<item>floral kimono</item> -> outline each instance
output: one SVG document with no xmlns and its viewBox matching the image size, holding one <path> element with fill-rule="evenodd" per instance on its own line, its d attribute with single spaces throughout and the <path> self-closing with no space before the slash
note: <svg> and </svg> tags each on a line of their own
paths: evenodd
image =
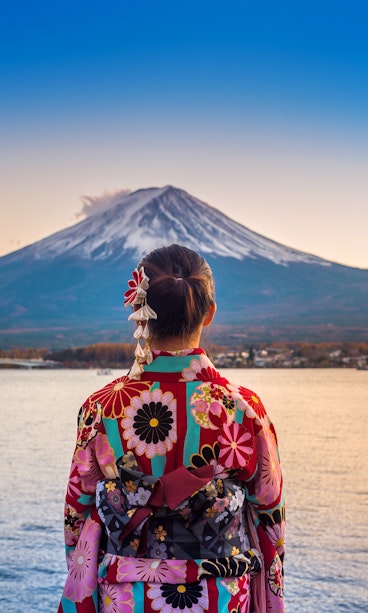
<svg viewBox="0 0 368 613">
<path fill-rule="evenodd" d="M 284 513 L 281 473 L 275 431 L 258 396 L 246 388 L 232 384 L 218 373 L 202 349 L 173 352 L 154 352 L 153 363 L 146 365 L 139 381 L 123 375 L 87 399 L 80 411 L 77 441 L 72 462 L 65 507 L 65 533 L 68 573 L 58 613 L 151 613 L 159 611 L 166 613 L 284 613 L 283 588 Z"/>
</svg>

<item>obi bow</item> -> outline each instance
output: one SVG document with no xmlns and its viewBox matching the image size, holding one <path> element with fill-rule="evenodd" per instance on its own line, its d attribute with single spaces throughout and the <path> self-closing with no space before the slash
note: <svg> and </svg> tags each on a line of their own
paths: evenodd
<svg viewBox="0 0 368 613">
<path fill-rule="evenodd" d="M 169 511 L 174 511 L 186 500 L 198 492 L 214 478 L 214 466 L 206 465 L 197 469 L 191 470 L 182 466 L 157 479 L 151 476 L 138 471 L 120 466 L 120 479 L 100 481 L 97 486 L 96 497 L 97 510 L 105 526 L 109 541 L 108 546 L 112 553 L 119 553 L 124 549 L 131 549 L 127 555 L 141 556 L 146 553 L 147 539 L 148 519 L 158 511 L 165 508 Z M 132 547 L 135 539 L 138 544 Z"/>
</svg>

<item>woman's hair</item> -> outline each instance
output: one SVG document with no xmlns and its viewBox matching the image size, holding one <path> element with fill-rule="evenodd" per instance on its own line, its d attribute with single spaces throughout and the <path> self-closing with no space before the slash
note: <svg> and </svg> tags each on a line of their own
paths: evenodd
<svg viewBox="0 0 368 613">
<path fill-rule="evenodd" d="M 196 252 L 181 245 L 173 244 L 172 245 L 154 250 L 140 261 L 139 267 L 144 266 L 145 272 L 150 279 L 147 294 L 147 303 L 157 314 L 157 320 L 149 320 L 150 335 L 159 339 L 179 336 L 187 340 L 201 323 L 209 307 L 214 301 L 214 283 L 211 269 L 206 261 Z"/>
</svg>

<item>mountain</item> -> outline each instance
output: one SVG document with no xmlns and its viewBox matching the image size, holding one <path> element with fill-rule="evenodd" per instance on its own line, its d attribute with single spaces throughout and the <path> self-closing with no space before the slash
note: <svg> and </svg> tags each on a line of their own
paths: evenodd
<svg viewBox="0 0 368 613">
<path fill-rule="evenodd" d="M 29 345 L 65 346 L 107 340 L 128 340 L 132 331 L 126 321 L 127 313 L 122 306 L 122 297 L 128 279 L 142 255 L 159 246 L 176 242 L 197 250 L 206 258 L 214 271 L 218 309 L 213 335 L 221 340 L 235 338 L 246 340 L 334 338 L 338 340 L 368 340 L 368 270 L 342 266 L 282 245 L 250 230 L 234 221 L 219 211 L 182 190 L 168 186 L 161 188 L 150 188 L 123 195 L 119 203 L 76 224 L 31 245 L 0 258 L 0 313 L 2 346 Z"/>
</svg>

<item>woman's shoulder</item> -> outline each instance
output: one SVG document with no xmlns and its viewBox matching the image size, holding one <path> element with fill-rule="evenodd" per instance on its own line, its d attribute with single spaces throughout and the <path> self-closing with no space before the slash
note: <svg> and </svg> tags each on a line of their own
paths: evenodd
<svg viewBox="0 0 368 613">
<path fill-rule="evenodd" d="M 227 388 L 231 392 L 232 398 L 237 400 L 239 408 L 247 411 L 247 415 L 250 417 L 254 417 L 261 418 L 265 416 L 266 412 L 265 408 L 261 399 L 257 393 L 251 389 L 240 384 L 236 384 L 231 382 L 227 382 Z"/>
<path fill-rule="evenodd" d="M 86 400 L 83 406 L 99 406 L 103 417 L 116 418 L 121 417 L 124 412 L 124 408 L 129 405 L 132 397 L 140 394 L 145 390 L 149 389 L 150 383 L 146 381 L 137 380 L 131 378 L 127 375 L 122 375 L 91 394 Z"/>
</svg>

